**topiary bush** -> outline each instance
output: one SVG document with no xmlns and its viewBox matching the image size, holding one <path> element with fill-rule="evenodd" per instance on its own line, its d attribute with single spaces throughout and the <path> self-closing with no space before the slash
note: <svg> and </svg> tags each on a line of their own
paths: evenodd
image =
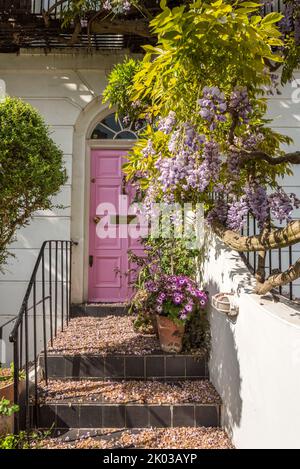
<svg viewBox="0 0 300 469">
<path fill-rule="evenodd" d="M 30 105 L 17 98 L 8 97 L 0 103 L 0 269 L 6 261 L 8 254 L 8 246 L 12 241 L 17 229 L 28 224 L 35 211 L 53 208 L 51 197 L 57 193 L 62 185 L 66 182 L 66 173 L 63 163 L 63 156 L 62 152 L 53 141 L 50 136 L 50 131 L 40 114 Z"/>
</svg>

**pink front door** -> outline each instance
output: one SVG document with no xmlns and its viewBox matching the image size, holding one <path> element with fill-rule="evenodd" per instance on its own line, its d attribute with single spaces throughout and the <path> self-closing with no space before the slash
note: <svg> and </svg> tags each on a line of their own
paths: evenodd
<svg viewBox="0 0 300 469">
<path fill-rule="evenodd" d="M 122 193 L 124 192 L 122 166 L 126 157 L 126 150 L 93 150 L 91 156 L 91 195 L 90 200 L 89 271 L 89 302 L 104 302 L 111 303 L 118 302 L 122 303 L 129 299 L 132 293 L 130 282 L 132 276 L 128 274 L 130 267 L 128 257 L 128 249 L 133 250 L 138 254 L 143 252 L 138 239 L 134 239 L 127 235 L 127 217 L 120 217 L 124 203 L 128 204 Z M 113 221 L 113 225 L 109 225 L 105 222 L 109 219 Z M 130 192 L 130 188 L 126 187 L 126 193 Z M 107 215 L 113 213 L 113 218 Z M 110 230 L 109 235 L 105 230 Z"/>
</svg>

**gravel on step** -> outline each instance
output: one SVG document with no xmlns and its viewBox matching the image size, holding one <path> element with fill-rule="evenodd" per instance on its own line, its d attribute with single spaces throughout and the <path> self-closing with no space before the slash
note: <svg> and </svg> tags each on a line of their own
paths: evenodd
<svg viewBox="0 0 300 469">
<path fill-rule="evenodd" d="M 110 354 L 123 355 L 135 355 L 140 356 L 152 354 L 154 352 L 162 353 L 156 335 L 146 335 L 136 332 L 133 327 L 133 318 L 129 316 L 117 316 L 109 315 L 103 318 L 87 317 L 81 317 L 72 319 L 69 324 L 63 332 L 59 332 L 53 343 L 53 348 L 49 343 L 49 353 L 68 355 L 95 354 L 106 355 Z M 190 352 L 198 356 L 205 354 L 205 350 L 197 350 Z"/>
<path fill-rule="evenodd" d="M 74 355 L 91 353 L 104 355 L 109 354 L 124 354 L 141 355 L 150 354 L 159 349 L 159 345 L 157 339 L 154 335 L 142 335 L 134 331 L 132 318 L 128 316 L 120 316 L 116 317 L 111 315 L 103 318 L 85 317 L 73 318 L 64 332 L 59 332 L 57 336 L 54 340 L 53 347 L 49 346 L 49 352 L 67 355 Z"/>
<path fill-rule="evenodd" d="M 159 449 L 232 449 L 234 448 L 226 433 L 222 429 L 216 428 L 207 428 L 201 427 L 199 428 L 185 428 L 155 429 L 127 430 L 117 434 L 116 436 L 112 433 L 111 438 L 103 437 L 91 437 L 88 432 L 79 439 L 71 442 L 63 439 L 65 438 L 49 438 L 32 445 L 38 449 L 107 449 L 128 448 Z"/>
<path fill-rule="evenodd" d="M 191 402 L 207 404 L 214 404 L 221 403 L 220 397 L 211 383 L 206 380 L 180 381 L 174 382 L 146 381 L 103 381 L 81 380 L 77 381 L 67 380 L 50 380 L 47 387 L 45 382 L 40 382 L 40 398 L 41 402 L 49 402 L 67 400 L 74 402 L 93 402 L 97 401 L 110 403 L 130 403 L 163 404 L 188 403 Z"/>
</svg>

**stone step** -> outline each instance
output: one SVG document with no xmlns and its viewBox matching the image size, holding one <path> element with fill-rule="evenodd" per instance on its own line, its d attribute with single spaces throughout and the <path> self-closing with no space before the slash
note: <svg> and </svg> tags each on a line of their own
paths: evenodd
<svg viewBox="0 0 300 469">
<path fill-rule="evenodd" d="M 100 428 L 104 427 L 121 428 L 161 428 L 168 427 L 172 428 L 179 427 L 220 427 L 220 416 L 221 406 L 218 404 L 186 404 L 182 403 L 172 404 L 153 405 L 149 404 L 130 404 L 76 403 L 70 404 L 62 402 L 60 403 L 47 404 L 39 407 L 39 428 L 54 428 L 58 429 L 79 428 Z"/>
<path fill-rule="evenodd" d="M 112 304 L 89 304 L 77 305 L 75 304 L 71 306 L 71 317 L 75 318 L 76 317 L 96 317 L 100 318 L 109 315 L 118 316 L 122 316 L 126 315 L 128 311 L 128 307 L 123 304 Z"/>
<path fill-rule="evenodd" d="M 150 380 L 154 379 L 167 380 L 173 379 L 177 380 L 196 379 L 203 379 L 209 377 L 208 363 L 206 357 L 202 355 L 171 355 L 160 353 L 154 353 L 154 354 L 142 356 L 128 355 L 100 355 L 90 354 L 74 356 L 52 354 L 48 356 L 47 363 L 48 379 L 64 379 L 89 378 L 102 379 L 106 380 L 123 379 L 129 380 L 133 379 Z M 40 357 L 40 367 L 45 371 L 45 360 L 43 354 Z"/>
<path fill-rule="evenodd" d="M 134 318 L 130 316 L 120 316 L 117 318 L 113 315 L 109 315 L 102 318 L 88 317 L 80 317 L 72 319 L 64 331 L 59 331 L 52 344 L 48 343 L 48 351 L 49 355 L 77 356 L 88 355 L 96 355 L 135 356 L 140 357 L 158 355 L 162 355 L 159 341 L 155 334 L 143 334 L 136 331 L 133 325 Z M 181 356 L 192 354 L 196 356 L 205 356 L 208 352 L 204 349 L 197 349 L 192 351 L 188 351 L 180 355 Z"/>
<path fill-rule="evenodd" d="M 116 430 L 108 428 L 96 429 L 67 429 L 63 431 L 54 431 L 51 437 L 41 440 L 40 438 L 37 443 L 37 448 L 48 449 L 118 449 L 122 448 L 141 449 L 194 449 L 233 449 L 233 446 L 225 431 L 220 428 L 214 428 L 200 427 L 196 428 L 182 427 L 175 428 L 151 428 L 129 429 L 122 429 Z"/>
<path fill-rule="evenodd" d="M 49 381 L 47 386 L 44 381 L 40 385 L 39 428 L 49 428 L 53 427 L 57 429 L 74 428 L 109 428 L 190 427 L 220 427 L 221 401 L 215 389 L 209 381 L 191 381 L 166 383 L 151 381 L 114 382 L 92 381 L 82 380 L 80 381 Z"/>
</svg>

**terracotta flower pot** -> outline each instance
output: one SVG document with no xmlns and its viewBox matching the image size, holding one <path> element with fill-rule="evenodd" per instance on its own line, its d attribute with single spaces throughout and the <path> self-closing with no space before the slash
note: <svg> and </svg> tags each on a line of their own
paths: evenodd
<svg viewBox="0 0 300 469">
<path fill-rule="evenodd" d="M 166 317 L 157 315 L 157 319 L 158 331 L 160 342 L 161 348 L 164 352 L 171 353 L 179 353 L 182 351 L 184 330 L 185 330 L 185 326 L 176 324 L 173 321 Z"/>
<path fill-rule="evenodd" d="M 5 436 L 13 433 L 14 425 L 14 415 L 8 416 L 6 416 L 0 415 L 0 436 Z"/>
<path fill-rule="evenodd" d="M 14 400 L 14 385 L 13 381 L 9 381 L 8 383 L 4 382 L 0 383 L 0 401 L 3 397 L 4 398 L 12 403 Z"/>
<path fill-rule="evenodd" d="M 3 382 L 1 383 L 0 381 L 0 401 L 1 401 L 3 397 L 4 399 L 9 400 L 13 405 L 14 401 L 14 383 L 13 381 L 9 381 L 8 383 Z M 19 388 L 18 386 L 19 394 L 19 400 L 24 395 L 26 387 L 26 383 L 25 379 L 20 379 L 19 382 Z"/>
</svg>

